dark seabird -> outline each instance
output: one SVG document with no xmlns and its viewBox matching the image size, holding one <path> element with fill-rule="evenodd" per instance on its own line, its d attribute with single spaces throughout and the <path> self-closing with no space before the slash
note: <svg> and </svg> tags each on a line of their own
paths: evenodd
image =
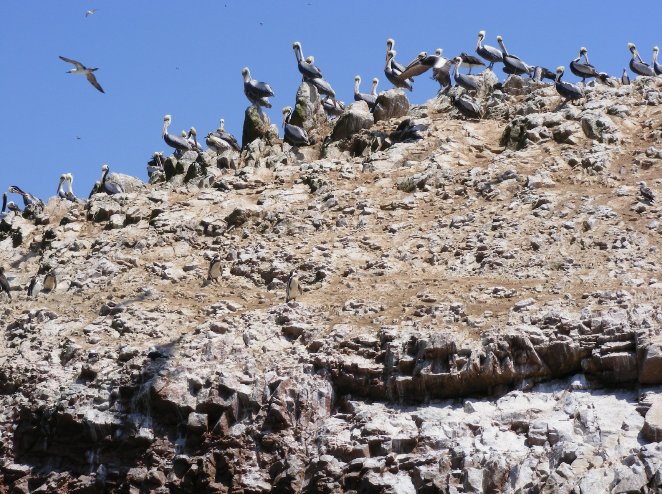
<svg viewBox="0 0 662 494">
<path fill-rule="evenodd" d="M 16 214 L 20 214 L 21 212 L 20 208 L 12 201 L 7 201 L 8 197 L 6 191 L 3 196 L 2 208 L 0 212 L 0 218 L 4 219 L 7 216 L 12 212 Z"/>
<path fill-rule="evenodd" d="M 241 151 L 241 148 L 236 138 L 224 129 L 224 119 L 220 119 L 219 128 L 215 131 L 208 134 L 206 141 L 209 146 L 220 152 L 226 149 L 232 149 L 235 151 Z"/>
<path fill-rule="evenodd" d="M 394 55 L 391 60 L 391 66 L 401 74 L 405 69 L 404 65 L 403 65 L 395 60 L 395 51 Z M 389 52 L 394 51 L 395 45 L 395 39 L 389 38 L 386 43 L 386 58 L 388 59 Z"/>
<path fill-rule="evenodd" d="M 167 145 L 175 149 L 176 152 L 181 153 L 190 150 L 191 146 L 187 139 L 183 138 L 179 136 L 168 133 L 168 128 L 171 124 L 172 118 L 170 115 L 165 115 L 163 119 L 163 123 L 162 136 Z"/>
<path fill-rule="evenodd" d="M 464 65 L 468 66 L 469 70 L 469 74 L 471 74 L 471 69 L 483 67 L 486 65 L 480 59 L 472 55 L 462 52 L 459 56 L 461 57 Z"/>
<path fill-rule="evenodd" d="M 62 56 L 59 56 L 60 59 L 75 66 L 75 69 L 67 71 L 67 73 L 76 74 L 80 74 L 85 75 L 88 81 L 99 91 L 103 93 L 105 92 L 97 81 L 95 76 L 93 72 L 99 69 L 97 68 L 88 68 L 79 62 Z"/>
<path fill-rule="evenodd" d="M 584 96 L 584 92 L 582 88 L 577 85 L 567 82 L 561 81 L 561 78 L 564 73 L 565 68 L 563 66 L 559 66 L 556 70 L 556 76 L 555 85 L 556 89 L 560 96 L 564 98 L 564 104 L 570 101 L 574 101 L 580 99 Z"/>
<path fill-rule="evenodd" d="M 215 254 L 210 263 L 208 270 L 208 276 L 207 281 L 217 281 L 222 276 L 222 272 L 221 257 L 219 253 Z"/>
<path fill-rule="evenodd" d="M 621 84 L 624 85 L 629 85 L 630 83 L 630 79 L 625 68 L 623 68 L 623 72 L 621 78 Z"/>
<path fill-rule="evenodd" d="M 581 47 L 577 58 L 571 61 L 569 65 L 571 72 L 576 76 L 582 78 L 582 83 L 585 83 L 586 78 L 598 78 L 604 82 L 608 76 L 604 73 L 598 73 L 594 66 L 589 63 L 587 48 Z M 582 58 L 584 58 L 584 63 L 580 62 Z"/>
<path fill-rule="evenodd" d="M 296 301 L 296 298 L 302 294 L 302 290 L 297 273 L 297 272 L 293 270 L 289 274 L 286 286 L 286 304 L 291 300 Z"/>
<path fill-rule="evenodd" d="M 192 148 L 193 149 L 199 152 L 203 150 L 197 140 L 197 131 L 195 127 L 191 127 L 187 135 L 187 139 Z"/>
<path fill-rule="evenodd" d="M 325 80 L 320 77 L 318 78 L 310 78 L 306 80 L 316 87 L 320 95 L 328 96 L 335 99 L 336 94 L 330 84 Z M 314 63 L 314 56 L 308 56 L 306 61 L 310 63 Z"/>
<path fill-rule="evenodd" d="M 662 75 L 662 64 L 661 64 L 657 62 L 659 50 L 658 46 L 653 47 L 653 54 L 652 65 L 654 70 L 657 75 Z"/>
<path fill-rule="evenodd" d="M 444 92 L 451 88 L 452 83 L 450 73 L 451 67 L 453 64 L 451 60 L 449 60 L 442 56 L 442 49 L 438 48 L 435 53 L 438 57 L 438 60 L 432 70 L 432 79 L 436 80 L 441 85 L 440 91 Z"/>
<path fill-rule="evenodd" d="M 478 91 L 478 85 L 474 79 L 471 76 L 459 73 L 459 69 L 463 62 L 462 58 L 460 56 L 453 58 L 453 63 L 455 64 L 454 77 L 456 84 L 468 91 Z"/>
<path fill-rule="evenodd" d="M 531 75 L 530 67 L 525 63 L 518 57 L 514 55 L 509 54 L 504 44 L 501 36 L 500 35 L 496 38 L 501 48 L 504 66 L 504 72 L 515 75 L 521 75 L 526 74 Z"/>
<path fill-rule="evenodd" d="M 482 42 L 485 37 L 485 31 L 480 31 L 478 34 L 478 39 L 476 49 L 477 54 L 490 63 L 488 67 L 489 69 L 493 68 L 494 63 L 503 62 L 503 57 L 502 52 L 498 49 L 494 47 L 487 45 L 483 45 Z"/>
<path fill-rule="evenodd" d="M 323 78 L 322 74 L 319 68 L 314 65 L 314 60 L 309 62 L 308 59 L 304 59 L 300 42 L 296 41 L 293 45 L 293 47 L 298 64 L 298 68 L 304 79 L 304 80 L 308 79 Z"/>
<path fill-rule="evenodd" d="M 396 51 L 391 49 L 387 54 L 384 72 L 388 80 L 396 87 L 407 89 L 411 92 L 413 90 L 412 81 L 411 79 L 403 79 L 399 76 L 405 71 L 405 67 L 395 61 Z"/>
<path fill-rule="evenodd" d="M 5 292 L 6 292 L 9 298 L 10 299 L 11 299 L 10 286 L 6 277 L 4 273 L 4 267 L 0 266 L 0 293 Z"/>
<path fill-rule="evenodd" d="M 27 291 L 27 296 L 31 298 L 34 294 L 34 290 L 36 285 L 37 280 L 37 276 L 36 275 L 31 278 Z"/>
<path fill-rule="evenodd" d="M 109 166 L 105 163 L 102 167 L 102 173 L 101 180 L 98 182 L 99 186 L 98 192 L 105 192 L 110 195 L 127 192 L 131 192 L 143 185 L 142 181 L 135 177 L 119 173 L 109 173 Z"/>
<path fill-rule="evenodd" d="M 645 76 L 655 76 L 656 74 L 654 70 L 647 64 L 643 61 L 637 51 L 636 46 L 632 43 L 629 42 L 627 46 L 632 55 L 629 65 L 631 71 L 638 75 Z"/>
<path fill-rule="evenodd" d="M 469 96 L 465 92 L 458 97 L 451 97 L 451 102 L 465 117 L 475 119 L 481 119 L 481 108 L 478 102 Z"/>
<path fill-rule="evenodd" d="M 359 89 L 361 81 L 361 77 L 358 75 L 355 76 L 354 94 L 354 101 L 365 101 L 368 105 L 369 109 L 371 110 L 375 107 L 377 97 L 376 90 L 377 85 L 379 81 L 376 77 L 373 80 L 372 88 L 370 94 L 361 93 Z"/>
<path fill-rule="evenodd" d="M 249 101 L 255 106 L 259 107 L 263 106 L 271 109 L 271 104 L 267 98 L 275 96 L 273 90 L 269 84 L 252 79 L 249 68 L 245 66 L 242 70 L 242 75 L 244 79 L 244 92 Z"/>
<path fill-rule="evenodd" d="M 67 190 L 65 194 L 66 199 L 73 202 L 77 202 L 78 200 L 73 191 L 73 182 L 74 178 L 72 173 L 66 173 Z"/>
<path fill-rule="evenodd" d="M 57 279 L 54 271 L 52 270 L 45 275 L 44 280 L 42 285 L 43 287 L 43 291 L 50 292 L 57 288 Z"/>
<path fill-rule="evenodd" d="M 60 177 L 57 190 L 57 196 L 62 199 L 66 199 L 66 194 L 63 187 L 64 183 L 66 180 L 66 174 L 62 174 Z"/>
<path fill-rule="evenodd" d="M 8 192 L 18 194 L 22 196 L 23 202 L 26 207 L 30 206 L 34 208 L 43 209 L 44 205 L 43 201 L 35 196 L 29 193 L 25 192 L 17 186 L 13 185 L 9 187 Z"/>
<path fill-rule="evenodd" d="M 331 118 L 340 116 L 345 109 L 345 106 L 343 102 L 328 97 L 321 100 L 323 108 L 327 114 L 327 116 Z"/>
<path fill-rule="evenodd" d="M 428 55 L 427 52 L 423 51 L 406 67 L 404 72 L 400 76 L 401 79 L 409 79 L 420 75 L 424 73 L 435 66 L 439 60 L 440 54 Z"/>
<path fill-rule="evenodd" d="M 651 189 L 647 187 L 646 182 L 642 181 L 640 182 L 639 183 L 640 189 L 640 193 L 644 201 L 651 203 L 654 202 L 655 197 Z"/>
<path fill-rule="evenodd" d="M 538 66 L 533 68 L 533 81 L 541 82 L 545 79 L 555 81 L 556 74 L 550 70 L 544 67 Z"/>
<path fill-rule="evenodd" d="M 292 108 L 288 106 L 282 109 L 284 134 L 284 140 L 293 146 L 306 146 L 310 145 L 308 136 L 305 130 L 300 127 L 290 124 L 289 122 L 292 111 Z"/>
</svg>

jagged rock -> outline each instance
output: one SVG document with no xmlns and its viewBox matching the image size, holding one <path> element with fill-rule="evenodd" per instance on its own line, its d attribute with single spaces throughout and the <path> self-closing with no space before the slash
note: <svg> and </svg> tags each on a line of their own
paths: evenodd
<svg viewBox="0 0 662 494">
<path fill-rule="evenodd" d="M 648 411 L 645 416 L 644 426 L 642 430 L 643 436 L 649 441 L 654 442 L 658 442 L 662 441 L 662 399 L 657 398 Z"/>
<path fill-rule="evenodd" d="M 374 122 L 377 122 L 381 120 L 388 120 L 392 118 L 398 118 L 407 115 L 410 106 L 407 97 L 402 89 L 391 89 L 379 94 L 373 112 Z"/>
<path fill-rule="evenodd" d="M 246 148 L 247 145 L 257 139 L 262 139 L 269 143 L 278 139 L 278 130 L 276 126 L 271 124 L 269 117 L 255 106 L 251 105 L 246 109 L 243 126 L 242 137 L 242 148 Z"/>
<path fill-rule="evenodd" d="M 348 138 L 363 129 L 369 129 L 374 123 L 373 115 L 370 112 L 366 103 L 362 101 L 351 104 L 336 121 L 332 131 L 330 139 L 334 141 L 340 140 Z"/>
<path fill-rule="evenodd" d="M 317 88 L 310 82 L 304 80 L 299 87 L 296 94 L 296 103 L 290 119 L 291 124 L 301 127 L 306 131 L 313 142 L 321 141 L 328 133 L 328 126 L 326 114 L 321 104 L 319 94 Z"/>
</svg>

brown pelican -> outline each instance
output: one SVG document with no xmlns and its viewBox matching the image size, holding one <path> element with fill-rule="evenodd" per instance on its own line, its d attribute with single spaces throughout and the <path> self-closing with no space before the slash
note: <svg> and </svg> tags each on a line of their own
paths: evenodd
<svg viewBox="0 0 662 494">
<path fill-rule="evenodd" d="M 0 293 L 5 292 L 6 292 L 10 300 L 11 300 L 10 286 L 4 272 L 4 267 L 0 266 Z"/>
<path fill-rule="evenodd" d="M 187 139 L 168 133 L 168 128 L 171 124 L 172 118 L 170 115 L 165 115 L 163 119 L 163 123 L 162 136 L 166 144 L 175 149 L 176 152 L 184 152 L 190 150 L 191 146 Z"/>
<path fill-rule="evenodd" d="M 256 107 L 265 106 L 263 107 L 272 108 L 268 98 L 275 96 L 273 91 L 269 84 L 252 79 L 248 67 L 244 67 L 242 70 L 242 75 L 244 79 L 244 92 L 249 101 Z"/>
<path fill-rule="evenodd" d="M 478 39 L 476 49 L 477 54 L 490 63 L 488 67 L 489 69 L 493 68 L 494 63 L 499 62 L 503 62 L 503 56 L 501 51 L 494 47 L 487 45 L 483 45 L 482 42 L 485 37 L 486 33 L 485 31 L 480 31 L 478 34 Z"/>
<path fill-rule="evenodd" d="M 86 18 L 96 13 L 99 9 L 90 9 L 85 12 L 85 18 Z"/>
<path fill-rule="evenodd" d="M 510 74 L 520 75 L 525 74 L 531 75 L 530 68 L 527 64 L 523 62 L 520 58 L 514 55 L 509 54 L 504 44 L 501 36 L 500 35 L 496 38 L 501 48 L 504 66 L 504 71 Z"/>
<path fill-rule="evenodd" d="M 624 85 L 629 85 L 630 83 L 630 79 L 625 68 L 623 68 L 623 70 L 621 78 L 621 84 Z"/>
<path fill-rule="evenodd" d="M 462 59 L 463 64 L 469 67 L 469 74 L 471 74 L 471 70 L 474 68 L 484 67 L 485 65 L 480 59 L 472 55 L 463 52 L 459 55 Z"/>
<path fill-rule="evenodd" d="M 303 78 L 312 84 L 317 88 L 319 94 L 335 98 L 336 94 L 330 84 L 322 78 L 320 77 L 318 78 Z M 306 59 L 306 62 L 313 64 L 314 62 L 314 57 L 309 55 Z"/>
<path fill-rule="evenodd" d="M 163 157 L 161 152 L 154 152 L 152 160 L 148 161 L 147 168 L 148 177 L 150 177 L 155 173 L 164 171 L 163 166 Z"/>
<path fill-rule="evenodd" d="M 417 57 L 406 67 L 404 72 L 400 76 L 401 79 L 411 79 L 426 72 L 428 70 L 434 67 L 439 62 L 439 58 L 441 55 L 441 49 L 437 49 L 434 55 L 429 55 L 424 51 L 419 53 Z"/>
<path fill-rule="evenodd" d="M 100 185 L 99 191 L 103 191 L 110 195 L 126 192 L 131 192 L 139 188 L 143 184 L 140 180 L 134 177 L 128 175 L 117 173 L 109 173 L 109 166 L 105 163 L 102 167 L 102 174 L 100 182 L 98 182 Z"/>
<path fill-rule="evenodd" d="M 657 62 L 659 50 L 658 46 L 654 46 L 653 50 L 653 54 L 652 65 L 654 70 L 657 75 L 662 75 L 662 65 Z"/>
<path fill-rule="evenodd" d="M 75 68 L 71 70 L 67 71 L 67 73 L 76 74 L 80 74 L 85 75 L 88 81 L 99 91 L 103 93 L 105 92 L 97 81 L 95 76 L 93 72 L 99 69 L 97 68 L 87 68 L 81 63 L 72 59 L 67 58 L 62 56 L 59 56 L 60 59 L 75 66 Z"/>
<path fill-rule="evenodd" d="M 585 79 L 596 77 L 603 81 L 607 79 L 607 74 L 597 72 L 594 66 L 589 63 L 587 48 L 581 47 L 577 58 L 571 61 L 569 65 L 571 72 L 578 77 L 582 78 L 582 83 L 585 83 Z M 582 56 L 584 59 L 584 63 L 581 62 Z"/>
<path fill-rule="evenodd" d="M 29 193 L 25 192 L 17 186 L 13 185 L 9 187 L 8 192 L 17 194 L 21 195 L 25 207 L 30 206 L 38 208 L 43 210 L 44 205 L 43 201 L 35 196 Z"/>
<path fill-rule="evenodd" d="M 536 66 L 533 70 L 533 80 L 541 83 L 543 79 L 547 79 L 555 82 L 556 74 L 550 70 L 544 67 Z"/>
<path fill-rule="evenodd" d="M 296 298 L 302 294 L 302 288 L 297 275 L 297 272 L 293 270 L 289 274 L 286 286 L 286 303 L 292 300 L 296 301 Z"/>
<path fill-rule="evenodd" d="M 452 96 L 451 99 L 452 104 L 467 118 L 477 119 L 481 119 L 481 108 L 478 102 L 469 96 L 465 92 L 458 97 Z"/>
<path fill-rule="evenodd" d="M 59 181 L 58 185 L 57 192 L 58 197 L 62 199 L 66 199 L 66 194 L 63 187 L 64 183 L 66 180 L 66 174 L 62 174 Z"/>
<path fill-rule="evenodd" d="M 452 65 L 451 61 L 442 56 L 443 52 L 441 48 L 438 48 L 435 53 L 438 59 L 432 70 L 432 78 L 438 82 L 441 86 L 440 91 L 444 92 L 451 88 L 452 81 L 451 83 L 450 70 Z"/>
<path fill-rule="evenodd" d="M 580 99 L 584 96 L 584 92 L 582 88 L 574 84 L 567 82 L 560 81 L 565 69 L 562 65 L 556 68 L 556 75 L 555 86 L 557 91 L 564 99 L 564 104 L 570 101 L 574 101 Z"/>
<path fill-rule="evenodd" d="M 386 62 L 384 72 L 388 80 L 396 87 L 407 89 L 411 91 L 413 90 L 412 81 L 411 79 L 403 79 L 399 76 L 405 71 L 405 67 L 395 61 L 396 51 L 390 49 L 387 53 Z"/>
<path fill-rule="evenodd" d="M 655 197 L 651 189 L 647 187 L 646 182 L 642 181 L 640 182 L 639 183 L 640 189 L 640 193 L 645 202 L 651 203 L 654 201 Z"/>
<path fill-rule="evenodd" d="M 202 149 L 197 140 L 197 131 L 195 127 L 191 127 L 187 135 L 186 136 L 188 141 L 192 148 L 193 149 L 201 153 Z"/>
<path fill-rule="evenodd" d="M 324 109 L 327 114 L 327 116 L 332 118 L 340 116 L 345 109 L 345 104 L 341 101 L 336 100 L 332 98 L 326 97 L 321 102 Z"/>
<path fill-rule="evenodd" d="M 314 60 L 309 62 L 308 59 L 304 60 L 302 50 L 301 43 L 297 41 L 298 42 L 293 43 L 293 47 L 298 64 L 298 68 L 304 79 L 304 80 L 308 79 L 323 78 L 322 74 L 319 68 L 314 65 Z"/>
<path fill-rule="evenodd" d="M 3 196 L 2 208 L 0 212 L 0 219 L 4 219 L 7 216 L 12 212 L 16 214 L 22 213 L 20 209 L 13 201 L 7 201 L 7 193 L 5 192 Z"/>
<path fill-rule="evenodd" d="M 455 64 L 454 77 L 456 84 L 462 87 L 468 91 L 478 91 L 478 85 L 473 78 L 467 75 L 459 73 L 460 66 L 461 66 L 463 62 L 462 57 L 458 56 L 453 59 L 453 63 Z"/>
<path fill-rule="evenodd" d="M 632 55 L 632 57 L 629 64 L 631 71 L 638 75 L 645 76 L 655 76 L 656 74 L 654 70 L 647 64 L 643 61 L 637 51 L 636 46 L 632 43 L 628 43 L 627 46 Z"/>
<path fill-rule="evenodd" d="M 300 127 L 293 125 L 289 123 L 291 112 L 292 114 L 292 108 L 288 106 L 282 109 L 284 134 L 284 140 L 293 146 L 304 146 L 310 145 L 308 136 L 305 130 Z"/>
<path fill-rule="evenodd" d="M 377 78 L 374 78 L 372 88 L 370 94 L 362 93 L 359 90 L 361 79 L 362 78 L 358 75 L 355 76 L 354 95 L 354 101 L 365 101 L 368 105 L 369 109 L 371 110 L 375 107 L 377 97 L 376 92 L 376 88 L 379 81 Z"/>
<path fill-rule="evenodd" d="M 232 149 L 239 152 L 241 149 L 235 137 L 224 129 L 224 119 L 220 119 L 219 127 L 216 131 L 210 132 L 207 136 L 206 141 L 208 146 L 214 149 L 218 152 L 222 152 L 227 149 Z"/>
<path fill-rule="evenodd" d="M 50 270 L 45 276 L 42 286 L 43 286 L 43 291 L 51 292 L 57 288 L 57 279 L 54 270 Z"/>
<path fill-rule="evenodd" d="M 73 182 L 74 178 L 72 173 L 66 173 L 67 191 L 65 192 L 65 196 L 67 200 L 74 202 L 79 201 L 73 192 Z"/>
<path fill-rule="evenodd" d="M 388 59 L 389 52 L 394 50 L 395 46 L 395 40 L 391 38 L 388 38 L 386 44 L 387 48 L 386 49 L 386 58 Z M 405 70 L 405 67 L 394 59 L 395 58 L 392 58 L 391 63 L 392 67 L 401 73 Z M 394 56 L 395 56 L 395 52 L 394 52 Z"/>
<path fill-rule="evenodd" d="M 217 281 L 222 275 L 222 270 L 221 257 L 219 253 L 215 254 L 210 263 L 208 270 L 208 276 L 207 281 Z"/>
</svg>

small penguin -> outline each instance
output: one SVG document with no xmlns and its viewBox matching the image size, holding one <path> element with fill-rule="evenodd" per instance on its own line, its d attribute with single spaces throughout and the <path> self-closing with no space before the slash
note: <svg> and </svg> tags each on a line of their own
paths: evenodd
<svg viewBox="0 0 662 494">
<path fill-rule="evenodd" d="M 286 289 L 286 304 L 291 300 L 296 301 L 296 297 L 302 294 L 302 289 L 300 284 L 299 279 L 295 270 L 290 272 L 287 282 Z"/>
<path fill-rule="evenodd" d="M 36 275 L 31 278 L 27 291 L 27 296 L 31 298 L 34 294 L 35 287 L 37 282 L 37 277 Z"/>
<path fill-rule="evenodd" d="M 219 253 L 215 254 L 210 263 L 208 271 L 208 276 L 207 280 L 211 282 L 212 281 L 217 281 L 222 276 L 222 272 L 221 257 Z"/>
<path fill-rule="evenodd" d="M 649 187 L 647 187 L 646 182 L 642 181 L 640 182 L 639 183 L 640 189 L 640 193 L 643 199 L 648 202 L 650 203 L 654 202 L 655 197 L 653 193 Z"/>
<path fill-rule="evenodd" d="M 56 289 L 57 285 L 57 279 L 54 271 L 52 270 L 45 275 L 43 283 L 43 291 L 50 292 Z"/>
<path fill-rule="evenodd" d="M 0 267 L 0 293 L 5 292 L 6 292 L 10 300 L 11 300 L 10 286 L 6 277 L 4 273 L 4 267 Z"/>
</svg>

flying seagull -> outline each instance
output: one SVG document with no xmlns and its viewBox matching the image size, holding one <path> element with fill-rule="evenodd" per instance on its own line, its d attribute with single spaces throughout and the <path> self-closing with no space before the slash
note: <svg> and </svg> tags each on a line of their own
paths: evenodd
<svg viewBox="0 0 662 494">
<path fill-rule="evenodd" d="M 62 56 L 59 56 L 60 59 L 75 66 L 75 69 L 66 72 L 73 74 L 84 74 L 89 82 L 98 90 L 103 93 L 106 93 L 97 81 L 95 76 L 93 72 L 99 69 L 97 68 L 88 68 L 79 62 Z"/>
<path fill-rule="evenodd" d="M 98 10 L 99 9 L 90 9 L 85 12 L 85 16 L 86 18 L 90 16 L 91 15 L 95 14 Z"/>
</svg>

